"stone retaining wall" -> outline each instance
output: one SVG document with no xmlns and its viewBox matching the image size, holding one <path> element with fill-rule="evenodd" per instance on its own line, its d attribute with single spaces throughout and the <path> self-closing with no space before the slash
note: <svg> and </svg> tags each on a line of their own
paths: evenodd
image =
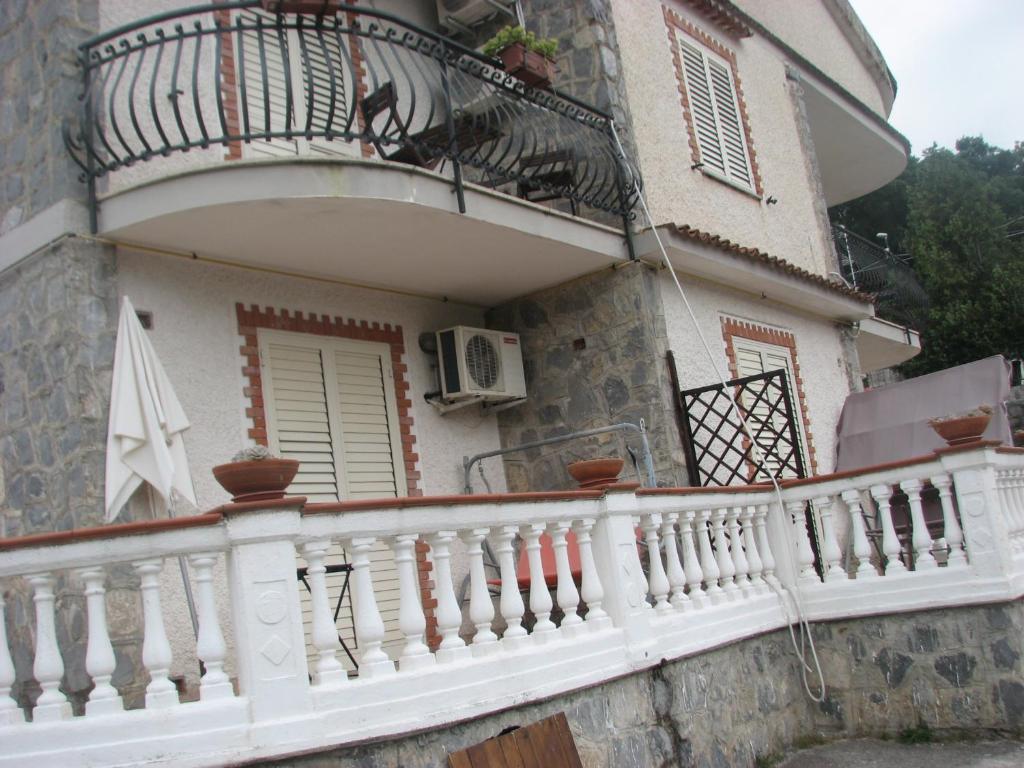
<svg viewBox="0 0 1024 768">
<path fill-rule="evenodd" d="M 1024 729 L 1024 688 L 1021 671 L 1024 606 L 1020 603 L 944 610 L 816 624 L 813 633 L 829 690 L 824 702 L 816 705 L 804 692 L 798 662 L 785 629 L 551 700 L 403 739 L 264 763 L 284 768 L 447 768 L 447 755 L 495 735 L 510 725 L 525 725 L 559 711 L 565 711 L 586 768 L 674 768 L 686 766 L 747 767 L 791 747 L 797 740 L 891 734 L 924 724 L 937 733 L 1020 735 Z"/>
</svg>

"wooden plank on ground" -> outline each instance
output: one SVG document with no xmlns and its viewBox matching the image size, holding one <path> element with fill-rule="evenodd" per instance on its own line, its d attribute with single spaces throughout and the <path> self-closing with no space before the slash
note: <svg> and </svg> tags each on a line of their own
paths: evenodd
<svg viewBox="0 0 1024 768">
<path fill-rule="evenodd" d="M 449 756 L 449 768 L 583 768 L 564 712 L 503 735 L 485 741 Z"/>
</svg>

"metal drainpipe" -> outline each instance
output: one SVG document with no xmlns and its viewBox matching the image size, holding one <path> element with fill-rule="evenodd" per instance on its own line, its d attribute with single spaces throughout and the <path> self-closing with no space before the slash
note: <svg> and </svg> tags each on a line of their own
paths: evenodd
<svg viewBox="0 0 1024 768">
<path fill-rule="evenodd" d="M 471 457 L 464 457 L 463 461 L 464 469 L 464 494 L 469 496 L 473 493 L 470 479 L 472 466 L 483 459 L 572 440 L 615 431 L 635 431 L 641 436 L 648 487 L 655 487 L 656 483 L 652 457 L 643 420 L 639 426 L 631 423 L 620 423 L 604 427 L 581 431 L 507 448 L 477 454 Z"/>
</svg>

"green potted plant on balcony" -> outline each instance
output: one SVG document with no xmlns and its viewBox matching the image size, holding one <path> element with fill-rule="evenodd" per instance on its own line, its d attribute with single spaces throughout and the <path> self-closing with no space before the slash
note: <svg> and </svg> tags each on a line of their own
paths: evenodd
<svg viewBox="0 0 1024 768">
<path fill-rule="evenodd" d="M 550 86 L 555 74 L 555 62 L 554 57 L 557 52 L 558 40 L 551 38 L 539 38 L 532 32 L 527 31 L 521 26 L 506 26 L 484 44 L 483 51 L 487 56 L 499 58 L 505 71 L 521 80 L 527 86 L 537 88 L 546 88 Z"/>
</svg>

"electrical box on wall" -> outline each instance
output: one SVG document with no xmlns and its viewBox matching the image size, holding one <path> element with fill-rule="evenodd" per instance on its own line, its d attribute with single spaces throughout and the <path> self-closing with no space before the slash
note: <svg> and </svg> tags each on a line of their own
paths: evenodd
<svg viewBox="0 0 1024 768">
<path fill-rule="evenodd" d="M 470 398 L 497 401 L 522 399 L 527 397 L 519 335 L 514 333 L 459 326 L 436 332 L 442 392 L 445 401 L 455 401 Z"/>
</svg>

